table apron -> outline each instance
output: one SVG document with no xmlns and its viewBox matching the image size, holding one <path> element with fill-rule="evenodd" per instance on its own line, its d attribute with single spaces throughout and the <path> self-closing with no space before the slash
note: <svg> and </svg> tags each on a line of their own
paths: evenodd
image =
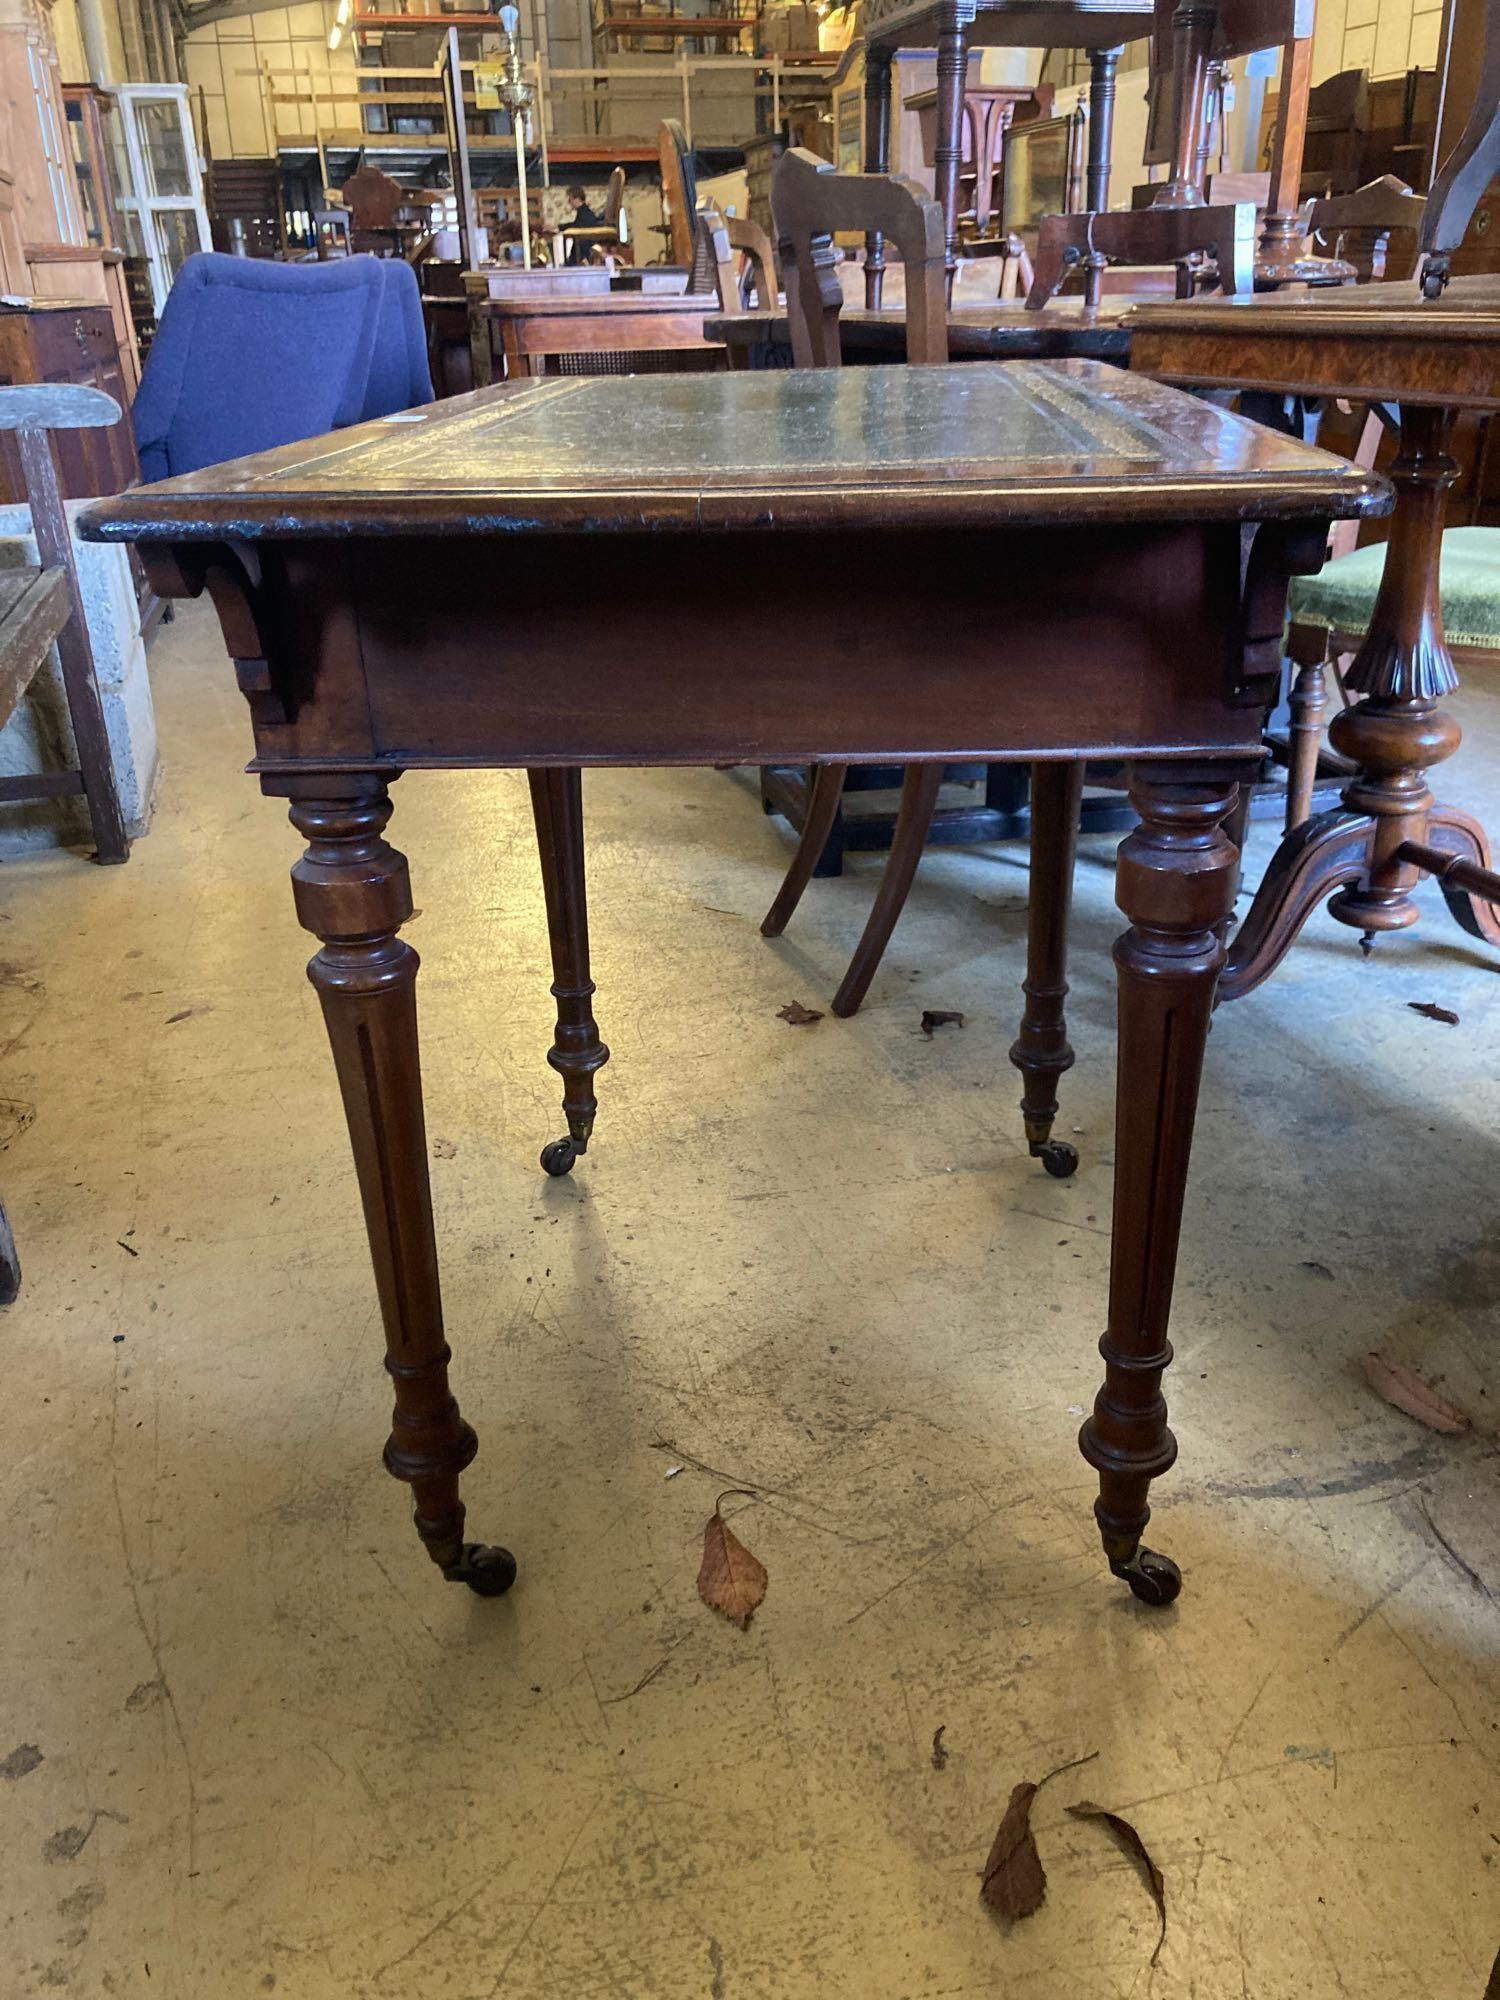
<svg viewBox="0 0 1500 2000">
<path fill-rule="evenodd" d="M 1494 341 L 1435 339 L 1425 345 L 1398 337 L 1339 340 L 1320 334 L 1282 334 L 1246 329 L 1178 333 L 1139 325 L 1132 332 L 1131 369 L 1177 387 L 1210 387 L 1345 397 L 1361 403 L 1394 401 L 1483 411 L 1500 408 L 1500 350 Z"/>
<path fill-rule="evenodd" d="M 1090 755 L 1242 755 L 1256 745 L 1265 703 L 1242 691 L 1241 529 L 1222 523 L 1078 530 L 687 538 L 682 536 L 259 543 L 253 698 L 258 769 L 849 761 Z M 244 619 L 224 618 L 247 694 Z"/>
</svg>

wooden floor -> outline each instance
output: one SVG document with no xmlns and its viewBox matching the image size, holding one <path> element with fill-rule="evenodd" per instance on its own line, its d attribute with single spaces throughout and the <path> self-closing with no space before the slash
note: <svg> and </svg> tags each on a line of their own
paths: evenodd
<svg viewBox="0 0 1500 2000">
<path fill-rule="evenodd" d="M 792 1028 L 777 1009 L 826 1006 L 867 908 L 876 862 L 814 886 L 780 946 L 756 935 L 788 850 L 746 772 L 591 777 L 598 1018 L 611 1045 L 595 1145 L 570 1180 L 543 1182 L 535 1154 L 559 1130 L 539 886 L 520 777 L 404 779 L 392 834 L 412 858 L 438 1220 L 460 1396 L 482 1442 L 468 1485 L 473 1531 L 517 1549 L 521 1581 L 493 1604 L 430 1574 L 378 1459 L 390 1400 L 336 1096 L 285 877 L 299 843 L 243 776 L 244 716 L 211 619 L 192 606 L 153 651 L 166 768 L 159 824 L 123 870 L 31 857 L 0 868 L 5 1192 L 26 1267 L 23 1300 L 3 1315 L 9 1447 L 0 1476 L 0 1792 L 7 1862 L 0 1900 L 0 1992 L 30 2000 L 491 2000 L 951 2000 L 1479 2000 L 1500 1938 L 1500 1347 L 1500 974 L 1441 916 L 1361 962 L 1354 937 L 1321 914 L 1279 977 L 1216 1021 L 1185 1237 L 1170 1395 L 1183 1455 L 1159 1490 L 1158 1534 L 1187 1574 L 1179 1606 L 1149 1613 L 1103 1572 L 1075 1430 L 1097 1384 L 1110 1196 L 1112 842 L 1090 840 L 1080 870 L 1072 1072 L 1059 1128 L 1084 1155 L 1076 1181 L 1052 1182 L 1025 1156 L 1010 1065 L 1024 926 L 1025 854 L 1009 848 L 931 856 L 863 1014 Z M 1097 1750 L 1036 1804 L 1048 1900 L 1010 1931 L 980 1906 L 978 1875 L 1013 1784 Z M 771 1582 L 748 1633 L 709 1614 L 695 1592 L 702 1526 L 719 1492 L 749 1485 L 763 1497 L 724 1503 Z M 1472 1439 L 1438 1437 L 1374 1398 L 1360 1370 L 1371 1347 L 1417 1367 L 1478 1419 Z M 1475 742 L 1442 774 L 1444 794 L 1500 821 L 1500 683 L 1457 699 Z M 1128 1815 L 1166 1873 L 1167 1941 L 1130 1859 L 1063 1808 L 1085 1796 Z M 967 1026 L 922 1036 L 922 1008 L 962 1010 Z"/>
</svg>

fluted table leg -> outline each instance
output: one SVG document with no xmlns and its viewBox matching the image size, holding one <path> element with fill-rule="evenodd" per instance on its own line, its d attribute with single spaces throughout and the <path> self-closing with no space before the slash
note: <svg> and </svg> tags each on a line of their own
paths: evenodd
<svg viewBox="0 0 1500 2000">
<path fill-rule="evenodd" d="M 1173 1355 L 1167 1332 L 1201 1068 L 1224 951 L 1221 933 L 1232 903 L 1239 857 L 1221 824 L 1235 802 L 1236 783 L 1211 770 L 1205 775 L 1166 765 L 1138 765 L 1131 771 L 1130 798 L 1142 821 L 1118 852 L 1117 899 L 1131 926 L 1114 948 L 1120 986 L 1115 1177 L 1108 1327 L 1101 1343 L 1106 1378 L 1079 1438 L 1084 1457 L 1101 1475 L 1096 1513 L 1109 1566 L 1145 1603 L 1169 1604 L 1180 1591 L 1181 1575 L 1172 1560 L 1142 1546 L 1151 1480 L 1169 1470 L 1177 1455 L 1160 1380 Z"/>
<path fill-rule="evenodd" d="M 444 1575 L 488 1596 L 502 1594 L 516 1578 L 515 1560 L 504 1548 L 465 1542 L 459 1476 L 474 1458 L 478 1444 L 450 1390 L 431 1202 L 415 1008 L 416 953 L 397 933 L 413 912 L 406 860 L 382 838 L 392 810 L 383 779 L 357 774 L 267 781 L 267 789 L 285 789 L 291 799 L 290 817 L 308 847 L 291 872 L 298 918 L 322 943 L 307 969 L 322 1004 L 349 1127 L 386 1338 L 386 1365 L 396 1392 L 393 1425 L 383 1458 L 389 1472 L 413 1487 L 417 1533 Z"/>
</svg>

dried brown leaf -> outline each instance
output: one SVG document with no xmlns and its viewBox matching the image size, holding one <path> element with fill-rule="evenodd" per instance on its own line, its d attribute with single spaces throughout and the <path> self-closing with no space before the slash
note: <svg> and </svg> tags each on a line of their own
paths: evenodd
<svg viewBox="0 0 1500 2000">
<path fill-rule="evenodd" d="M 813 1024 L 824 1017 L 820 1011 L 807 1008 L 794 999 L 777 1011 L 777 1018 L 784 1020 L 790 1025 Z"/>
<path fill-rule="evenodd" d="M 1164 1878 L 1134 1826 L 1122 1817 L 1090 1801 L 1082 1801 L 1066 1808 L 1074 1818 L 1099 1820 L 1107 1825 L 1121 1843 L 1139 1864 L 1151 1890 L 1159 1915 L 1159 1934 L 1157 1944 L 1151 1955 L 1150 1964 L 1155 1965 L 1165 1941 L 1167 1918 Z"/>
<path fill-rule="evenodd" d="M 1016 1919 L 1033 1914 L 1045 1898 L 1046 1878 L 1030 1827 L 1030 1810 L 1039 1787 L 1026 1781 L 1014 1787 L 983 1870 L 981 1899 L 1006 1918 Z"/>
<path fill-rule="evenodd" d="M 1458 1013 L 1432 1002 L 1408 1002 L 1409 1009 L 1428 1019 L 1455 1026 L 1460 1024 L 1460 1017 Z"/>
<path fill-rule="evenodd" d="M 1030 1827 L 1030 1813 L 1036 1794 L 1054 1777 L 1099 1755 L 1095 1752 L 1055 1768 L 1036 1784 L 1022 1782 L 1014 1787 L 982 1872 L 981 1900 L 1006 1918 L 1016 1919 L 1033 1914 L 1045 1898 L 1046 1878 Z"/>
<path fill-rule="evenodd" d="M 746 1631 L 753 1613 L 764 1599 L 768 1585 L 768 1574 L 764 1566 L 739 1540 L 725 1522 L 720 1511 L 723 1494 L 705 1527 L 703 1553 L 697 1581 L 698 1592 L 704 1603 Z"/>
<path fill-rule="evenodd" d="M 1368 1383 L 1383 1400 L 1433 1430 L 1446 1435 L 1461 1435 L 1473 1428 L 1470 1417 L 1445 1399 L 1410 1369 L 1377 1352 L 1371 1352 L 1366 1356 L 1365 1373 Z"/>
<path fill-rule="evenodd" d="M 945 1768 L 949 1757 L 949 1752 L 943 1744 L 942 1739 L 945 1733 L 946 1725 L 940 1725 L 935 1731 L 932 1741 L 931 1758 L 932 1768 L 940 1771 Z"/>
<path fill-rule="evenodd" d="M 947 1010 L 923 1010 L 921 1018 L 921 1031 L 930 1038 L 939 1026 L 953 1025 L 961 1029 L 965 1026 L 965 1017 L 962 1012 Z"/>
</svg>

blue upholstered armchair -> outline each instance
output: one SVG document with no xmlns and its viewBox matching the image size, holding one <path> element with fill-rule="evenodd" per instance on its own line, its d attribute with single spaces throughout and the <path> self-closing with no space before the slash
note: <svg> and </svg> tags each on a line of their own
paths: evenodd
<svg viewBox="0 0 1500 2000">
<path fill-rule="evenodd" d="M 144 479 L 157 479 L 308 437 L 431 399 L 417 287 L 409 268 L 365 257 L 292 265 L 203 252 L 188 259 L 173 286 L 148 356 L 132 414 Z"/>
<path fill-rule="evenodd" d="M 360 418 L 368 420 L 427 404 L 434 400 L 419 287 L 414 273 L 407 263 L 393 258 L 376 261 L 382 284 L 382 300 Z"/>
</svg>

